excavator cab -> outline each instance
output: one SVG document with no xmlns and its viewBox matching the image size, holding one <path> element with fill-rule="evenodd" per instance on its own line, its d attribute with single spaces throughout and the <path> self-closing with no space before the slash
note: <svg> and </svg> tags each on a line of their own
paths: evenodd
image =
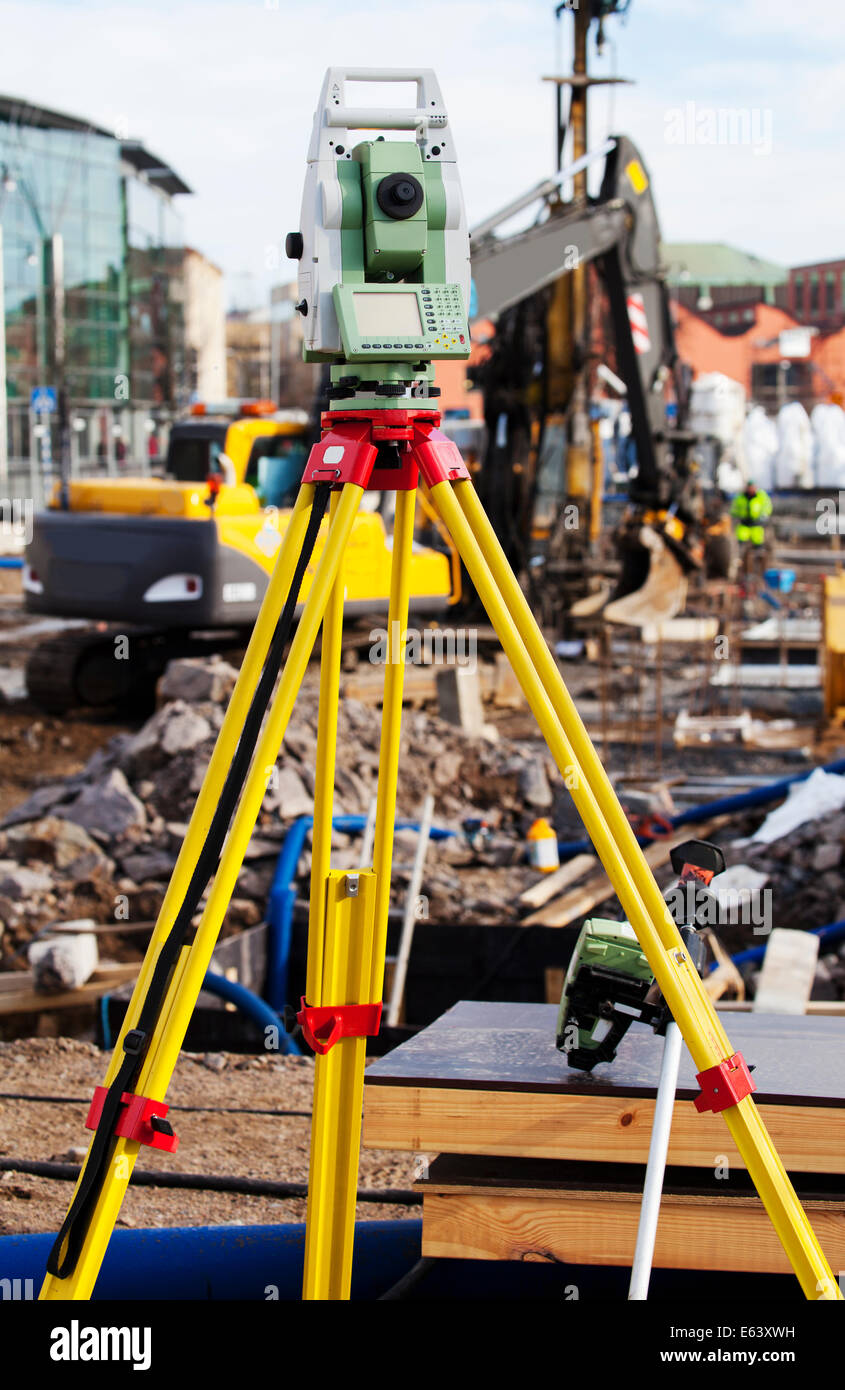
<svg viewBox="0 0 845 1390">
<path fill-rule="evenodd" d="M 255 489 L 262 507 L 290 508 L 294 504 L 306 462 L 308 450 L 303 438 L 284 435 L 257 438 L 253 444 L 245 479 L 246 483 Z"/>
</svg>

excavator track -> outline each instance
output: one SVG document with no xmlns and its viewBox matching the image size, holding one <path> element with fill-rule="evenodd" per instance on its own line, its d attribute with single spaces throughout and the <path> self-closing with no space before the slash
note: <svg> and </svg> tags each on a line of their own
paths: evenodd
<svg viewBox="0 0 845 1390">
<path fill-rule="evenodd" d="M 92 626 L 63 632 L 41 643 L 30 656 L 26 670 L 26 681 L 30 700 L 48 713 L 59 715 L 79 707 L 103 708 L 119 704 L 145 712 L 154 705 L 156 683 L 170 660 L 180 657 L 200 656 L 245 645 L 247 635 L 231 629 L 200 632 Z"/>
<path fill-rule="evenodd" d="M 130 695 L 136 680 L 135 662 L 115 660 L 115 632 L 93 628 L 68 630 L 46 640 L 33 650 L 26 665 L 26 683 L 29 696 L 33 703 L 50 714 L 63 714 L 81 705 L 101 706 L 114 704 Z"/>
</svg>

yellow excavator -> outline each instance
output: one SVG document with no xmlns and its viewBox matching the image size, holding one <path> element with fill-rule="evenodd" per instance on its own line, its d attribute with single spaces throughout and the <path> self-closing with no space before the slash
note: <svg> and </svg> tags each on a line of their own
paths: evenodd
<svg viewBox="0 0 845 1390">
<path fill-rule="evenodd" d="M 615 136 L 580 163 L 605 162 L 599 195 L 572 206 L 556 198 L 563 175 L 535 187 L 474 230 L 472 267 L 479 314 L 497 317 L 495 340 L 475 380 L 483 389 L 490 444 L 479 478 L 479 491 L 509 556 L 547 603 L 552 589 L 561 599 L 554 625 L 600 613 L 606 621 L 639 626 L 667 621 L 684 608 L 688 577 L 697 571 L 722 578 L 732 565 L 730 523 L 713 482 L 703 477 L 698 461 L 703 440 L 685 424 L 688 384 L 676 347 L 665 269 L 660 264 L 660 232 L 650 178 L 640 152 L 626 136 Z M 573 382 L 586 375 L 588 349 L 578 361 L 564 311 L 568 280 L 592 263 L 597 267 L 607 303 L 607 337 L 615 349 L 616 372 L 607 372 L 627 401 L 637 462 L 627 477 L 628 509 L 615 535 L 619 574 L 615 592 L 608 583 L 584 594 L 590 579 L 585 515 L 600 510 L 603 472 L 600 457 L 593 458 L 597 477 L 580 480 L 571 460 L 580 453 L 567 430 L 575 396 Z M 514 235 L 495 236 L 496 227 L 537 202 L 546 206 L 530 228 Z M 676 417 L 671 424 L 667 418 L 666 391 L 674 398 Z M 566 530 L 570 512 L 579 519 L 571 531 Z"/>
<path fill-rule="evenodd" d="M 190 418 L 172 425 L 162 476 L 71 479 L 64 490 L 57 484 L 47 509 L 37 514 L 23 572 L 24 603 L 29 612 L 86 620 L 94 625 L 70 628 L 43 642 L 30 657 L 25 678 L 32 701 L 56 714 L 78 705 L 105 706 L 139 695 L 144 700 L 169 659 L 239 644 L 254 623 L 295 499 L 308 451 L 308 417 L 304 411 L 278 411 L 271 400 L 193 406 Z M 370 492 L 355 523 L 344 564 L 347 614 L 384 613 L 389 595 L 392 519 L 380 494 Z M 437 614 L 460 598 L 460 566 L 456 556 L 432 528 L 421 504 L 419 531 L 431 542 L 413 548 L 410 607 L 417 613 Z M 322 546 L 322 534 L 299 595 L 305 600 Z"/>
</svg>

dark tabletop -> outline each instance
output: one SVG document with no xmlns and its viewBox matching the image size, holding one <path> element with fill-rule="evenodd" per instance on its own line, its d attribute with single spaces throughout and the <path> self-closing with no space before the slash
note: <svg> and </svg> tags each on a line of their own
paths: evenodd
<svg viewBox="0 0 845 1390">
<path fill-rule="evenodd" d="M 571 1068 L 555 1046 L 557 1007 L 553 1005 L 462 1001 L 427 1028 L 367 1068 L 365 1075 L 367 1085 L 404 1085 L 647 1097 L 655 1096 L 664 1041 L 643 1024 L 632 1024 L 611 1064 L 599 1064 L 591 1075 Z M 845 1017 L 748 1014 L 723 1014 L 722 1021 L 734 1051 L 741 1051 L 749 1065 L 754 1065 L 755 1100 L 771 1103 L 845 1107 Z M 699 1091 L 692 1062 L 684 1047 L 677 1095 L 691 1100 Z"/>
</svg>

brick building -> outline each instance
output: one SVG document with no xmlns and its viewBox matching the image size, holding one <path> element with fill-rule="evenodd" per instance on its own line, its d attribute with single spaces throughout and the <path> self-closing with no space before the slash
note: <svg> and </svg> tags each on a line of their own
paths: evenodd
<svg viewBox="0 0 845 1390">
<path fill-rule="evenodd" d="M 815 326 L 823 333 L 834 332 L 845 325 L 845 259 L 795 267 L 789 271 L 787 308 L 800 323 Z"/>
</svg>

